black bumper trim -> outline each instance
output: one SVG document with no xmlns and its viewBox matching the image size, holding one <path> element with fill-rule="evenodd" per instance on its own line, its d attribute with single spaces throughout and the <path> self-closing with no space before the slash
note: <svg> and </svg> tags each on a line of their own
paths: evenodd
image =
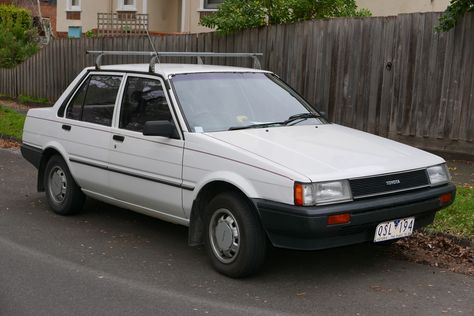
<svg viewBox="0 0 474 316">
<path fill-rule="evenodd" d="M 426 226 L 432 222 L 437 211 L 449 205 L 440 205 L 439 196 L 446 193 L 453 193 L 453 201 L 457 187 L 450 183 L 442 186 L 408 192 L 387 196 L 367 199 L 346 203 L 316 207 L 300 207 L 258 199 L 253 200 L 258 211 L 264 228 L 273 245 L 277 247 L 304 250 L 314 250 L 348 245 L 373 240 L 376 224 L 389 220 L 415 216 L 415 228 Z M 327 216 L 340 213 L 351 213 L 351 223 L 339 225 L 327 225 Z"/>
<path fill-rule="evenodd" d="M 34 166 L 38 169 L 39 169 L 43 151 L 41 148 L 39 148 L 32 146 L 24 144 L 22 144 L 21 147 L 21 152 L 23 157 Z"/>
</svg>

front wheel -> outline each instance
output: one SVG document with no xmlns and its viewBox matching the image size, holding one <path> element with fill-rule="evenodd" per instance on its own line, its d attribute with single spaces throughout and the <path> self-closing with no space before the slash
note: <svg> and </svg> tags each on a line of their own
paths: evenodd
<svg viewBox="0 0 474 316">
<path fill-rule="evenodd" d="M 264 263 L 266 252 L 266 236 L 256 213 L 250 206 L 246 200 L 237 194 L 230 192 L 220 194 L 210 201 L 206 209 L 206 249 L 214 268 L 219 272 L 225 275 L 236 278 L 250 275 L 257 272 Z"/>
<path fill-rule="evenodd" d="M 44 176 L 44 186 L 48 203 L 54 212 L 61 215 L 71 215 L 79 212 L 82 208 L 85 198 L 83 193 L 74 180 L 64 160 L 60 156 L 56 155 L 50 158 L 46 164 Z"/>
</svg>

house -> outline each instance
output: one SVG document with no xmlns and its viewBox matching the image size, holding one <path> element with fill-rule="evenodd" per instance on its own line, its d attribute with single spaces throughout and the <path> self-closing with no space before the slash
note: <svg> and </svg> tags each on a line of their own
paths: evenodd
<svg viewBox="0 0 474 316">
<path fill-rule="evenodd" d="M 95 30 L 104 34 L 118 34 L 122 31 L 131 32 L 140 32 L 147 28 L 150 33 L 192 33 L 213 31 L 198 24 L 201 16 L 217 10 L 217 6 L 224 0 L 100 0 L 57 0 L 57 31 L 62 35 L 77 36 L 88 31 Z"/>
<path fill-rule="evenodd" d="M 213 30 L 199 25 L 200 18 L 215 11 L 224 0 L 88 0 L 57 0 L 57 32 L 61 35 L 68 35 L 72 37 L 77 37 L 86 32 L 93 30 L 102 35 L 122 35 L 133 33 L 144 34 L 146 29 L 151 33 L 189 33 L 208 32 Z M 374 16 L 388 16 L 403 13 L 423 12 L 444 11 L 449 4 L 449 0 L 416 0 L 356 0 L 358 7 L 369 9 Z"/>
<path fill-rule="evenodd" d="M 388 16 L 397 15 L 403 13 L 428 12 L 436 12 L 445 11 L 450 1 L 451 0 L 355 0 L 359 8 L 364 8 L 370 10 L 373 16 Z"/>
</svg>

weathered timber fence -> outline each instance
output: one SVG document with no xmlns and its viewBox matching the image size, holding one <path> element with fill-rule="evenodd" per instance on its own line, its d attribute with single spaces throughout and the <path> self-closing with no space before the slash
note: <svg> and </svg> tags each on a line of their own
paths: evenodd
<svg viewBox="0 0 474 316">
<path fill-rule="evenodd" d="M 474 156 L 474 12 L 465 16 L 456 28 L 447 33 L 438 34 L 433 31 L 439 17 L 438 13 L 400 15 L 396 17 L 378 17 L 311 21 L 289 25 L 280 25 L 242 32 L 236 35 L 224 37 L 214 33 L 206 34 L 160 36 L 152 39 L 157 50 L 165 51 L 263 52 L 262 65 L 280 76 L 321 110 L 326 111 L 332 121 L 411 144 L 429 149 L 470 154 Z M 93 57 L 85 54 L 85 50 L 152 50 L 147 38 L 133 37 L 129 38 L 60 39 L 53 42 L 23 64 L 11 70 L 0 69 L 0 93 L 16 97 L 20 94 L 47 98 L 54 101 L 69 83 L 84 67 L 93 65 Z M 122 56 L 118 57 L 104 57 L 103 63 L 117 63 L 148 62 L 142 58 Z M 250 67 L 251 61 L 217 60 L 208 62 Z M 162 62 L 196 62 L 186 58 L 164 58 Z"/>
</svg>

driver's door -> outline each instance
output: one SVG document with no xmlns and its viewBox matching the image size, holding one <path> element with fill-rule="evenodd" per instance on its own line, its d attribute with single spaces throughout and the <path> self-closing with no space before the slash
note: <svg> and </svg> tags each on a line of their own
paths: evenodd
<svg viewBox="0 0 474 316">
<path fill-rule="evenodd" d="M 173 217 L 183 219 L 184 215 L 181 201 L 182 163 L 184 141 L 180 139 L 174 139 L 156 136 L 146 136 L 142 134 L 144 125 L 146 121 L 168 120 L 175 123 L 175 119 L 162 79 L 155 76 L 128 75 L 125 84 L 121 100 L 120 110 L 116 112 L 112 131 L 111 154 L 109 159 L 110 183 L 115 199 L 128 203 L 130 207 L 137 206 L 149 212 L 155 212 L 173 221 Z"/>
</svg>

